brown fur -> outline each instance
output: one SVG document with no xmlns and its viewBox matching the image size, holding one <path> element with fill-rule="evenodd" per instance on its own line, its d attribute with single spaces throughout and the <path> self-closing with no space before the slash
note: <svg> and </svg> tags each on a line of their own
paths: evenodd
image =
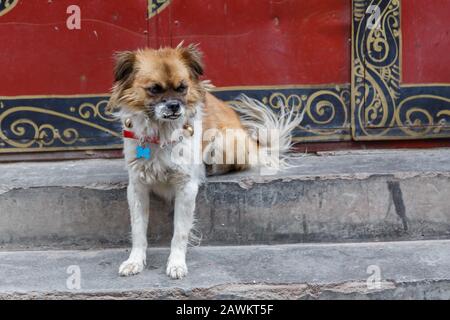
<svg viewBox="0 0 450 320">
<path fill-rule="evenodd" d="M 196 50 L 194 46 L 186 48 L 176 48 L 178 49 L 166 48 L 157 50 L 147 49 L 130 52 L 119 53 L 116 55 L 115 82 L 109 104 L 109 108 L 112 110 L 122 104 L 138 109 L 143 107 L 151 102 L 156 102 L 169 96 L 181 98 L 188 106 L 192 106 L 197 102 L 203 100 L 205 92 L 201 87 L 201 83 L 199 77 L 203 71 L 200 53 L 194 53 Z M 149 93 L 148 88 L 156 84 L 160 85 L 166 90 L 165 94 L 156 96 Z M 174 91 L 183 81 L 188 87 L 187 94 L 183 95 Z"/>
<path fill-rule="evenodd" d="M 226 135 L 226 129 L 238 129 L 245 135 L 247 135 L 236 112 L 222 101 L 218 99 L 208 92 L 206 94 L 203 123 L 203 127 L 204 131 L 211 129 L 216 129 L 224 138 Z M 208 174 L 220 174 L 232 171 L 238 171 L 246 169 L 248 166 L 248 157 L 246 157 L 246 163 L 238 163 L 238 160 L 236 156 L 238 151 L 238 146 L 235 139 L 228 139 L 229 143 L 225 147 L 223 151 L 223 158 L 226 159 L 227 155 L 227 150 L 234 152 L 234 164 L 213 165 L 208 167 Z M 203 149 L 206 150 L 208 141 L 203 144 Z M 250 139 L 246 139 L 248 143 L 255 143 Z M 248 145 L 246 150 L 249 150 Z"/>
</svg>

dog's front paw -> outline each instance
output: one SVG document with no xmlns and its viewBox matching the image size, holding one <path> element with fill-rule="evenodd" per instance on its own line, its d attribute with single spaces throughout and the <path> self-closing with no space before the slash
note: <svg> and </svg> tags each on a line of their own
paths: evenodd
<svg viewBox="0 0 450 320">
<path fill-rule="evenodd" d="M 119 268 L 119 275 L 122 276 L 130 276 L 135 275 L 143 271 L 145 265 L 143 261 L 129 260 L 127 260 L 123 262 Z"/>
<path fill-rule="evenodd" d="M 172 279 L 181 279 L 187 275 L 188 271 L 186 264 L 184 261 L 172 261 L 170 259 L 167 265 L 166 274 Z"/>
</svg>

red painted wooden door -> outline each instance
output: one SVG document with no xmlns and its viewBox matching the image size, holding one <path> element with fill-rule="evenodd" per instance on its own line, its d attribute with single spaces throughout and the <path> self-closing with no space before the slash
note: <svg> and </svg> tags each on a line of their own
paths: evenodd
<svg viewBox="0 0 450 320">
<path fill-rule="evenodd" d="M 199 43 L 205 55 L 206 75 L 217 87 L 216 95 L 226 100 L 233 99 L 242 92 L 259 99 L 277 110 L 280 102 L 290 108 L 305 112 L 305 118 L 295 133 L 295 140 L 304 142 L 352 140 L 419 139 L 450 136 L 449 28 L 450 0 L 283 0 L 138 0 L 128 1 L 88 0 L 0 0 L 0 153 L 108 149 L 121 148 L 120 126 L 105 111 L 112 78 L 112 55 L 115 51 L 136 49 L 142 47 L 174 46 L 183 40 L 187 43 Z M 80 7 L 81 30 L 67 28 L 68 9 L 72 4 Z M 374 16 L 373 7 L 380 8 L 380 28 L 373 30 L 366 28 Z"/>
</svg>

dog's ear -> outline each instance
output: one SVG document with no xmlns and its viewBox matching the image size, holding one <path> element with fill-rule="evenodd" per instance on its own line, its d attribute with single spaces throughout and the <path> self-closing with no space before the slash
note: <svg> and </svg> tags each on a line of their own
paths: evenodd
<svg viewBox="0 0 450 320">
<path fill-rule="evenodd" d="M 114 71 L 114 82 L 126 82 L 131 76 L 133 74 L 136 57 L 134 52 L 130 51 L 119 52 L 115 53 L 114 57 L 116 61 Z"/>
<path fill-rule="evenodd" d="M 198 45 L 191 44 L 186 47 L 183 47 L 181 42 L 177 47 L 180 53 L 182 58 L 187 66 L 190 68 L 191 74 L 194 79 L 198 80 L 200 76 L 204 74 L 204 68 L 202 59 L 203 53 L 198 49 Z"/>
<path fill-rule="evenodd" d="M 117 107 L 118 100 L 124 89 L 131 85 L 134 76 L 135 68 L 135 63 L 136 57 L 135 52 L 129 51 L 125 51 L 121 52 L 114 53 L 115 64 L 114 71 L 114 85 L 112 90 L 112 94 L 110 98 L 107 106 L 107 110 L 111 112 Z"/>
</svg>

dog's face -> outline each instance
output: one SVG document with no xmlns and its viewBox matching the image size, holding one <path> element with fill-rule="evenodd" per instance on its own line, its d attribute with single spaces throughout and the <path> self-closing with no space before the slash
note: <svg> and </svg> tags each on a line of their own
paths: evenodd
<svg viewBox="0 0 450 320">
<path fill-rule="evenodd" d="M 150 121 L 159 122 L 177 121 L 193 114 L 198 103 L 202 98 L 204 94 L 201 89 L 199 77 L 204 73 L 201 58 L 201 54 L 196 47 L 191 45 L 187 47 L 167 48 L 156 50 L 149 49 L 132 52 L 121 52 L 116 55 L 115 83 L 110 101 L 111 107 L 125 106 L 134 112 L 140 112 L 146 115 Z"/>
</svg>

